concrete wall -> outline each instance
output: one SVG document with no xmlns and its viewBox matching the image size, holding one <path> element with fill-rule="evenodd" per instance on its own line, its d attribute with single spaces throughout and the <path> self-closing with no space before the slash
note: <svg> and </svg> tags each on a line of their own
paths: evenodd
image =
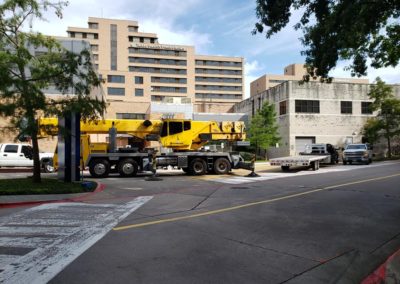
<svg viewBox="0 0 400 284">
<path fill-rule="evenodd" d="M 268 151 L 270 158 L 275 157 L 296 154 L 296 137 L 315 137 L 316 143 L 329 143 L 342 148 L 346 142 L 353 141 L 353 143 L 359 143 L 362 139 L 361 132 L 364 125 L 368 118 L 372 117 L 376 114 L 361 114 L 361 102 L 370 102 L 368 95 L 371 86 L 367 84 L 347 83 L 334 82 L 329 84 L 316 82 L 312 82 L 301 84 L 295 81 L 288 81 L 243 101 L 235 105 L 234 112 L 245 113 L 251 117 L 262 105 L 266 101 L 274 104 L 277 115 L 277 122 L 281 139 L 279 144 L 279 148 L 271 147 Z M 318 100 L 320 103 L 320 113 L 296 113 L 295 106 L 295 100 Z M 341 101 L 352 101 L 352 114 L 341 114 Z M 287 100 L 287 113 L 279 115 L 279 103 Z M 393 85 L 393 90 L 395 95 L 400 98 L 400 85 Z"/>
</svg>

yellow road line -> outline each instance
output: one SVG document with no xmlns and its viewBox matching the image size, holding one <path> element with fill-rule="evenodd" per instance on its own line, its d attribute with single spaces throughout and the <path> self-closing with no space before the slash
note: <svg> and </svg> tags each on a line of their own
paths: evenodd
<svg viewBox="0 0 400 284">
<path fill-rule="evenodd" d="M 249 203 L 241 205 L 214 210 L 201 213 L 184 216 L 153 221 L 123 226 L 113 228 L 114 231 L 117 231 L 141 227 L 153 225 L 165 223 L 177 221 L 189 219 L 205 216 L 217 214 L 235 210 L 254 206 L 262 204 L 266 204 L 282 200 L 289 199 L 310 194 L 322 191 L 345 186 L 364 183 L 386 179 L 392 178 L 393 177 L 400 176 L 400 174 L 394 174 L 392 175 L 356 181 L 342 184 L 335 185 L 317 189 L 311 190 L 305 192 L 269 199 L 256 202 Z"/>
</svg>

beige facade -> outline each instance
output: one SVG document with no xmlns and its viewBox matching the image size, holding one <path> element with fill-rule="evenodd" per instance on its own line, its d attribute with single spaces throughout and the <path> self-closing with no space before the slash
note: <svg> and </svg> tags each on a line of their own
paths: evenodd
<svg viewBox="0 0 400 284">
<path fill-rule="evenodd" d="M 266 74 L 251 82 L 250 87 L 250 95 L 251 97 L 261 93 L 284 82 L 289 81 L 298 81 L 302 80 L 307 73 L 306 69 L 303 64 L 292 64 L 285 67 L 283 75 L 278 75 Z M 344 78 L 334 78 L 333 81 L 335 82 L 339 82 L 367 84 L 369 83 L 368 79 Z"/>
<path fill-rule="evenodd" d="M 233 105 L 243 99 L 244 89 L 244 59 L 239 57 L 208 56 L 195 54 L 195 47 L 182 45 L 160 44 L 156 33 L 140 33 L 138 22 L 134 21 L 97 18 L 90 17 L 88 21 L 88 28 L 69 27 L 67 31 L 70 38 L 82 38 L 90 43 L 94 61 L 100 74 L 105 81 L 103 86 L 109 105 L 106 115 L 107 118 L 157 118 L 161 116 L 191 117 L 193 112 L 228 112 L 232 110 Z"/>
<path fill-rule="evenodd" d="M 368 96 L 370 84 L 348 83 L 335 82 L 331 83 L 310 82 L 302 84 L 295 81 L 287 81 L 279 85 L 271 88 L 239 103 L 235 107 L 235 113 L 246 113 L 250 118 L 266 102 L 274 104 L 277 115 L 276 119 L 281 140 L 277 147 L 271 147 L 268 152 L 270 158 L 282 156 L 295 155 L 304 150 L 305 144 L 312 143 L 330 143 L 338 147 L 342 147 L 347 143 L 362 143 L 362 129 L 367 119 L 376 115 L 368 110 L 368 104 L 372 102 Z M 400 99 L 400 85 L 392 85 L 395 96 Z"/>
</svg>

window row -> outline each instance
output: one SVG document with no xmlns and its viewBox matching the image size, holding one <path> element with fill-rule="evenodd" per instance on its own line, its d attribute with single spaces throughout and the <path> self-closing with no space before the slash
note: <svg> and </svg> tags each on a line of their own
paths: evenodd
<svg viewBox="0 0 400 284">
<path fill-rule="evenodd" d="M 187 74 L 187 70 L 185 69 L 179 69 L 161 68 L 144 67 L 134 66 L 129 66 L 129 71 L 132 72 L 154 73 L 176 74 L 181 74 L 185 75 Z"/>
<path fill-rule="evenodd" d="M 196 85 L 195 88 L 197 90 L 209 90 L 226 91 L 242 91 L 242 87 L 238 86 L 222 86 L 204 85 Z"/>
<path fill-rule="evenodd" d="M 107 78 L 107 82 L 112 83 L 125 83 L 125 76 L 121 75 L 108 75 Z M 143 84 L 143 77 L 139 76 L 135 76 L 134 80 L 135 84 Z M 101 79 L 101 76 L 100 77 Z"/>
<path fill-rule="evenodd" d="M 108 87 L 107 90 L 107 95 L 112 96 L 125 96 L 125 88 Z M 139 97 L 144 96 L 144 90 L 139 88 L 135 88 L 134 93 L 135 96 Z"/>
<path fill-rule="evenodd" d="M 320 101 L 316 100 L 295 100 L 295 113 L 320 113 Z M 341 101 L 341 114 L 353 114 L 353 101 Z M 372 114 L 372 110 L 371 108 L 372 102 L 361 102 L 361 114 Z M 279 103 L 279 115 L 283 115 L 287 113 L 287 101 L 283 101 Z"/>
<path fill-rule="evenodd" d="M 162 96 L 159 95 L 152 95 L 151 97 L 151 101 L 153 102 L 170 103 L 178 102 L 182 104 L 190 104 L 191 102 L 191 98 L 181 97 Z"/>
<path fill-rule="evenodd" d="M 144 54 L 149 54 L 162 55 L 173 56 L 186 57 L 187 52 L 185 51 L 176 50 L 160 49 L 151 49 L 143 48 L 129 47 L 129 53 Z"/>
<path fill-rule="evenodd" d="M 180 93 L 185 93 L 187 92 L 187 88 L 185 87 L 167 87 L 157 86 L 153 86 L 152 88 L 152 92 L 163 92 Z"/>
<path fill-rule="evenodd" d="M 134 36 L 128 36 L 128 40 L 129 42 L 142 43 L 152 43 L 150 44 L 158 43 L 158 42 L 157 38 L 142 37 Z"/>
<path fill-rule="evenodd" d="M 201 82 L 214 82 L 231 83 L 242 83 L 242 79 L 240 78 L 224 78 L 206 77 L 200 77 L 196 76 L 195 79 L 196 81 Z"/>
<path fill-rule="evenodd" d="M 196 99 L 217 99 L 236 100 L 240 100 L 242 99 L 242 95 L 240 94 L 204 94 L 196 93 L 195 95 Z"/>
<path fill-rule="evenodd" d="M 187 61 L 186 60 L 182 60 L 164 59 L 152 58 L 134 57 L 129 57 L 129 62 L 132 63 L 139 63 L 154 64 L 173 65 L 178 65 L 185 66 L 187 65 Z"/>
<path fill-rule="evenodd" d="M 69 32 L 69 37 L 74 38 L 82 38 L 93 39 L 97 39 L 99 38 L 97 33 L 93 33 L 79 32 Z"/>
<path fill-rule="evenodd" d="M 116 113 L 116 118 L 119 119 L 145 119 L 145 114 L 141 113 Z"/>
<path fill-rule="evenodd" d="M 185 84 L 187 83 L 187 79 L 185 78 L 178 78 L 160 77 L 151 77 L 151 82 L 154 83 L 164 83 L 181 84 Z"/>
<path fill-rule="evenodd" d="M 242 67 L 242 63 L 240 62 L 234 62 L 220 61 L 202 60 L 196 60 L 195 63 L 197 65 L 215 66 L 233 67 Z"/>
<path fill-rule="evenodd" d="M 200 68 L 196 68 L 195 71 L 198 74 L 214 74 L 231 75 L 242 75 L 242 71 L 240 70 L 233 70 L 215 69 L 210 69 Z"/>
</svg>

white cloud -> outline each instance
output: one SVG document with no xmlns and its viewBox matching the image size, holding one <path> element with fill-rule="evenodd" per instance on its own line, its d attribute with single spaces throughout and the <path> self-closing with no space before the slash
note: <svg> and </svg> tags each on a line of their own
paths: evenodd
<svg viewBox="0 0 400 284">
<path fill-rule="evenodd" d="M 87 27 L 88 17 L 99 17 L 134 20 L 139 22 L 139 31 L 159 34 L 160 43 L 171 44 L 194 45 L 199 52 L 207 52 L 207 47 L 211 45 L 211 38 L 209 34 L 196 32 L 193 27 L 182 27 L 176 24 L 177 18 L 182 15 L 189 13 L 201 0 L 188 0 L 184 1 L 176 0 L 165 1 L 149 0 L 145 3 L 141 0 L 121 1 L 91 0 L 70 0 L 68 6 L 63 9 L 63 19 L 58 19 L 55 15 L 53 10 L 47 11 L 44 15 L 48 22 L 38 21 L 33 22 L 33 29 L 44 34 L 59 36 L 67 36 L 66 30 L 68 26 L 79 27 Z"/>
<path fill-rule="evenodd" d="M 262 68 L 259 64 L 257 60 L 253 60 L 253 61 L 245 63 L 245 96 L 243 97 L 247 98 L 250 97 L 250 83 L 259 77 L 261 76 L 256 73 L 263 69 Z"/>
</svg>

